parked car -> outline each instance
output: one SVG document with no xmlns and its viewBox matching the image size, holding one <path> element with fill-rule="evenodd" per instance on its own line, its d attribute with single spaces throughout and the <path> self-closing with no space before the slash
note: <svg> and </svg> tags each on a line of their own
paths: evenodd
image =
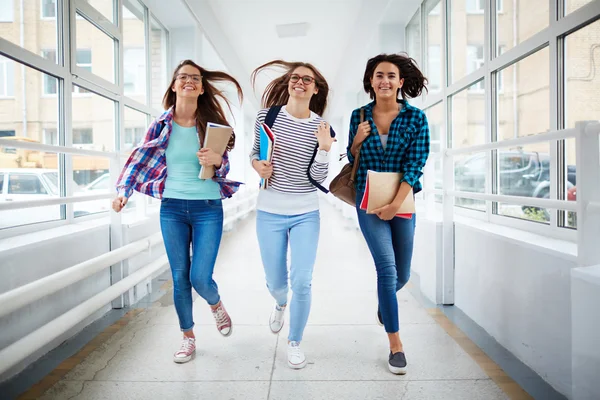
<svg viewBox="0 0 600 400">
<path fill-rule="evenodd" d="M 540 183 L 548 179 L 549 173 L 549 155 L 536 152 L 504 151 L 499 153 L 498 166 L 499 194 L 506 195 L 529 197 L 533 196 Z M 485 189 L 486 163 L 486 154 L 481 153 L 470 157 L 455 167 L 455 190 L 483 193 Z"/>
<path fill-rule="evenodd" d="M 15 169 L 0 169 L 0 202 L 20 201 L 55 198 L 59 196 L 59 178 L 57 169 L 29 168 L 17 168 Z M 60 207 L 56 205 L 6 211 L 0 211 L 0 229 L 14 226 L 23 225 L 45 221 L 59 220 L 61 218 Z M 74 213 L 76 217 L 88 214 L 106 211 L 110 210 L 110 199 L 103 199 L 74 204 Z M 104 174 L 86 186 L 82 188 L 72 182 L 75 196 L 101 192 L 105 191 L 109 194 L 109 174 Z M 134 207 L 132 203 L 127 206 Z"/>
</svg>

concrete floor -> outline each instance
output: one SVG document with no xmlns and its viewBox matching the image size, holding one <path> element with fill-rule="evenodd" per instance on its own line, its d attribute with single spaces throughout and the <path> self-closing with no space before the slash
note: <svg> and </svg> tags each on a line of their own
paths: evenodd
<svg viewBox="0 0 600 400">
<path fill-rule="evenodd" d="M 268 321 L 273 302 L 266 288 L 260 259 L 253 215 L 224 237 L 217 263 L 215 275 L 223 301 L 233 320 L 234 330 L 230 337 L 224 338 L 217 332 L 207 304 L 196 296 L 194 313 L 196 322 L 197 358 L 186 364 L 179 365 L 172 362 L 172 355 L 178 348 L 181 336 L 170 292 L 113 336 L 46 393 L 44 399 L 288 399 L 445 399 L 508 399 L 504 393 L 479 366 L 430 316 L 408 290 L 404 289 L 398 295 L 401 331 L 408 362 L 408 375 L 394 376 L 387 369 L 388 344 L 384 329 L 376 324 L 376 277 L 372 260 L 361 234 L 331 206 L 323 201 L 320 245 L 313 281 L 313 306 L 302 345 L 309 362 L 305 369 L 297 371 L 288 369 L 286 359 L 287 315 L 285 327 L 278 336 L 269 332 Z"/>
</svg>

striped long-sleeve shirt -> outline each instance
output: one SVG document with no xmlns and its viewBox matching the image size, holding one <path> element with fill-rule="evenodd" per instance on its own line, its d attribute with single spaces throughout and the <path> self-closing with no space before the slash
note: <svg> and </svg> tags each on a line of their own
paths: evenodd
<svg viewBox="0 0 600 400">
<path fill-rule="evenodd" d="M 318 200 L 317 189 L 308 179 L 307 170 L 318 142 L 315 134 L 319 125 L 323 119 L 313 112 L 308 119 L 298 119 L 291 115 L 282 107 L 272 127 L 275 140 L 272 159 L 273 173 L 269 181 L 269 188 L 260 192 L 257 207 L 260 210 L 278 214 L 291 215 L 313 211 L 318 209 Z M 319 183 L 323 183 L 327 177 L 329 164 L 329 155 L 318 152 L 310 170 L 311 177 Z M 258 112 L 255 127 L 255 137 L 250 159 L 259 159 L 260 126 L 264 121 L 269 109 L 264 109 Z"/>
</svg>

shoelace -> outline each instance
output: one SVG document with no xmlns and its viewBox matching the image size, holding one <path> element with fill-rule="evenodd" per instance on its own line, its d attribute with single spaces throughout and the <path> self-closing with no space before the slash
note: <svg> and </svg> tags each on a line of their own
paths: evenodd
<svg viewBox="0 0 600 400">
<path fill-rule="evenodd" d="M 228 323 L 228 319 L 226 314 L 223 308 L 219 307 L 217 310 L 213 311 L 216 321 L 219 326 L 224 325 Z"/>
<path fill-rule="evenodd" d="M 182 342 L 180 349 L 178 352 L 179 353 L 188 353 L 190 352 L 193 346 L 193 341 L 189 339 L 184 339 Z"/>
<path fill-rule="evenodd" d="M 290 344 L 291 352 L 291 356 L 294 357 L 301 357 L 301 351 L 298 343 L 294 342 L 291 342 Z"/>
</svg>

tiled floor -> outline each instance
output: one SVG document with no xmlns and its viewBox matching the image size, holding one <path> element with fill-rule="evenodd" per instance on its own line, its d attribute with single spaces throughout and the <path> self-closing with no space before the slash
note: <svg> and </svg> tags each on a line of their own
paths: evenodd
<svg viewBox="0 0 600 400">
<path fill-rule="evenodd" d="M 484 359 L 467 340 L 453 334 L 437 312 L 423 308 L 406 289 L 399 293 L 401 332 L 409 364 L 408 375 L 394 376 L 387 369 L 387 339 L 383 328 L 376 324 L 376 279 L 372 260 L 361 235 L 336 211 L 323 203 L 320 246 L 313 281 L 313 307 L 302 345 L 310 362 L 305 369 L 297 371 L 287 368 L 285 351 L 287 324 L 279 335 L 273 335 L 268 328 L 268 319 L 273 303 L 266 289 L 258 249 L 253 216 L 224 238 L 215 275 L 224 302 L 234 321 L 234 333 L 226 339 L 218 334 L 208 307 L 202 299 L 196 298 L 194 311 L 196 323 L 197 355 L 193 361 L 182 365 L 172 363 L 172 355 L 179 345 L 180 334 L 170 293 L 150 307 L 134 316 L 105 342 L 75 366 L 41 398 L 46 399 L 298 399 L 486 399 L 527 398 L 522 391 L 507 394 L 496 382 L 513 382 L 488 359 Z M 501 376 L 491 379 L 490 371 Z"/>
</svg>

